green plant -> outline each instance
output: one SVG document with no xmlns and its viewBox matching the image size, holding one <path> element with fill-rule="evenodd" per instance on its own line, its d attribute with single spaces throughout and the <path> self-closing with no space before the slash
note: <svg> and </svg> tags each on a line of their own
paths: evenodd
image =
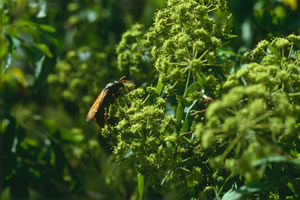
<svg viewBox="0 0 300 200">
<path fill-rule="evenodd" d="M 219 0 L 168 0 L 165 4 L 160 0 L 92 1 L 0 0 L 0 199 L 45 199 L 49 198 L 78 199 L 93 199 L 98 197 L 106 199 L 225 199 L 299 199 L 299 157 L 300 75 L 299 30 L 299 7 L 296 0 L 273 1 L 257 0 L 253 1 Z M 100 134 L 96 124 L 85 122 L 86 115 L 92 103 L 106 83 L 117 80 L 124 75 L 135 83 L 136 90 L 129 84 L 109 110 L 108 116 L 113 118 L 116 124 L 107 125 Z M 163 5 L 167 6 L 157 11 L 153 18 L 152 12 Z M 261 40 L 253 50 L 246 49 Z M 152 17 L 154 21 L 152 27 L 148 26 Z M 121 36 L 127 27 L 132 27 Z"/>
<path fill-rule="evenodd" d="M 159 76 L 157 87 L 138 88 L 121 97 L 116 105 L 112 105 L 109 114 L 119 119 L 117 126 L 107 126 L 102 134 L 113 144 L 113 151 L 118 162 L 135 168 L 139 174 L 144 175 L 146 181 L 161 193 L 173 191 L 179 196 L 211 199 L 219 195 L 229 199 L 258 196 L 262 199 L 270 195 L 288 198 L 298 198 L 299 194 L 295 189 L 299 186 L 299 179 L 293 178 L 299 175 L 299 120 L 300 112 L 299 95 L 300 79 L 299 56 L 299 36 L 291 35 L 286 38 L 274 38 L 271 42 L 261 41 L 255 49 L 244 54 L 238 62 L 232 59 L 233 52 L 224 51 L 225 45 L 222 45 L 230 35 L 230 15 L 227 11 L 225 1 L 190 1 L 169 0 L 166 8 L 157 12 L 153 26 L 147 31 L 140 32 L 141 26 L 137 25 L 122 38 L 130 38 L 120 44 L 118 53 L 120 66 L 125 66 L 137 68 L 143 65 L 142 55 L 148 55 Z M 230 190 L 235 183 L 239 186 Z M 126 46 L 131 48 L 120 50 Z"/>
</svg>

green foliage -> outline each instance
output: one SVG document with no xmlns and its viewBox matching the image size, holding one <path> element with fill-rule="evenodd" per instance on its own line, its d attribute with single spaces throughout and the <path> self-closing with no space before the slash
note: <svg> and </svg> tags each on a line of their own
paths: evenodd
<svg viewBox="0 0 300 200">
<path fill-rule="evenodd" d="M 80 1 L 75 2 L 35 0 L 2 0 L 0 4 L 0 188 L 0 199 L 96 199 L 263 199 L 299 199 L 300 151 L 300 66 L 299 6 L 296 0 L 273 1 L 177 0 L 159 1 L 142 0 Z M 100 132 L 96 124 L 86 124 L 85 118 L 90 106 L 106 84 L 124 75 L 136 85 L 136 89 L 125 82 L 126 90 L 110 107 L 108 115 L 116 124 L 108 124 Z M 257 43 L 256 47 L 252 50 L 246 49 Z"/>
<path fill-rule="evenodd" d="M 230 25 L 223 19 L 227 17 L 225 2 L 204 1 L 200 3 L 193 1 L 169 1 L 167 8 L 157 12 L 153 26 L 142 36 L 141 26 L 135 25 L 132 30 L 124 34 L 123 39 L 118 48 L 119 57 L 119 67 L 130 66 L 143 66 L 143 59 L 138 59 L 150 51 L 152 61 L 164 86 L 164 92 L 171 97 L 176 93 L 181 106 L 177 111 L 177 120 L 171 115 L 166 114 L 166 99 L 157 96 L 156 89 L 147 86 L 146 91 L 142 89 L 136 89 L 126 95 L 116 106 L 112 106 L 109 115 L 120 119 L 118 125 L 104 129 L 103 134 L 110 139 L 114 148 L 114 153 L 119 163 L 123 161 L 135 167 L 139 173 L 148 175 L 154 185 L 162 186 L 166 191 L 176 188 L 180 194 L 189 193 L 196 187 L 204 188 L 205 182 L 202 171 L 208 170 L 205 166 L 203 170 L 200 163 L 205 163 L 208 158 L 202 155 L 202 148 L 198 141 L 192 139 L 190 134 L 186 134 L 193 121 L 190 116 L 190 111 L 195 103 L 186 112 L 182 109 L 202 95 L 196 90 L 200 88 L 209 90 L 210 85 L 222 80 L 224 64 L 217 64 L 216 48 L 221 46 L 223 37 L 230 31 Z M 193 79 L 202 82 L 188 88 Z M 191 147 L 199 150 L 193 151 Z M 185 120 L 182 115 L 186 115 Z"/>
<path fill-rule="evenodd" d="M 153 63 L 150 57 L 149 43 L 146 39 L 145 31 L 143 25 L 135 24 L 132 28 L 123 34 L 121 42 L 118 45 L 116 49 L 118 55 L 117 62 L 118 69 L 125 74 L 129 74 L 130 77 L 134 78 L 135 83 L 140 84 L 147 81 L 152 83 L 152 77 L 155 76 L 155 71 L 152 66 Z"/>
<path fill-rule="evenodd" d="M 58 62 L 55 67 L 55 73 L 48 75 L 47 81 L 50 87 L 50 93 L 55 93 L 62 94 L 54 97 L 59 99 L 56 101 L 62 101 L 67 104 L 71 104 L 76 105 L 81 114 L 86 114 L 86 108 L 92 104 L 93 98 L 99 94 L 100 89 L 99 85 L 102 85 L 104 80 L 107 75 L 107 61 L 108 57 L 106 53 L 93 51 L 86 47 L 82 47 L 76 51 L 69 51 L 66 56 L 64 60 Z M 99 66 L 103 66 L 99 70 Z"/>
<path fill-rule="evenodd" d="M 133 166 L 140 173 L 146 175 L 147 179 L 151 179 L 157 190 L 161 187 L 167 191 L 176 188 L 182 192 L 187 190 L 191 190 L 192 184 L 202 184 L 203 175 L 201 169 L 197 165 L 206 160 L 201 160 L 201 147 L 186 138 L 184 134 L 178 135 L 176 132 L 176 122 L 175 118 L 169 115 L 165 115 L 166 101 L 162 98 L 157 96 L 154 88 L 150 87 L 145 89 L 137 89 L 130 92 L 118 101 L 117 105 L 111 106 L 109 115 L 121 119 L 116 126 L 107 126 L 102 132 L 106 136 L 113 146 L 113 151 L 118 162 L 129 166 Z M 194 157 L 189 157 L 190 146 L 196 146 L 196 148 L 200 148 Z"/>
<path fill-rule="evenodd" d="M 143 65 L 143 60 L 128 55 L 144 55 L 151 50 L 151 59 L 159 75 L 159 84 L 163 84 L 163 96 L 159 97 L 157 91 L 151 87 L 141 88 L 131 91 L 119 100 L 117 104 L 112 106 L 109 115 L 119 119 L 117 126 L 107 126 L 103 133 L 112 144 L 117 162 L 133 167 L 160 192 L 175 191 L 177 195 L 187 198 L 195 197 L 210 199 L 215 197 L 206 186 L 213 186 L 218 194 L 224 194 L 224 190 L 228 191 L 224 197 L 238 199 L 247 196 L 251 198 L 256 193 L 262 199 L 270 195 L 275 195 L 280 187 L 284 184 L 282 197 L 298 198 L 299 194 L 291 188 L 299 187 L 299 181 L 292 178 L 300 174 L 298 160 L 299 154 L 299 119 L 300 113 L 299 90 L 300 83 L 299 54 L 299 36 L 291 35 L 286 38 L 275 38 L 270 42 L 264 40 L 252 51 L 246 52 L 239 61 L 242 65 L 235 68 L 229 64 L 238 64 L 233 60 L 228 60 L 232 56 L 221 49 L 230 32 L 230 27 L 225 19 L 228 15 L 226 11 L 225 2 L 168 1 L 168 6 L 156 13 L 153 26 L 146 31 L 141 31 L 141 26 L 137 25 L 123 36 L 123 40 L 119 47 L 129 47 L 125 50 L 119 52 L 119 63 L 125 63 L 137 67 Z M 239 185 L 235 190 L 229 190 L 233 182 Z"/>
<path fill-rule="evenodd" d="M 229 8 L 233 15 L 235 19 L 234 20 L 233 33 L 241 36 L 231 45 L 237 49 L 243 46 L 252 47 L 257 44 L 260 40 L 265 39 L 270 39 L 273 37 L 279 37 L 283 35 L 287 35 L 293 33 L 299 33 L 299 20 L 300 12 L 299 2 L 296 0 L 271 1 L 259 0 L 250 0 L 240 1 L 231 0 L 229 3 Z"/>
<path fill-rule="evenodd" d="M 265 165 L 258 166 L 253 164 L 256 160 L 276 156 L 283 156 L 288 159 L 297 159 L 299 150 L 297 146 L 299 142 L 299 125 L 300 107 L 299 94 L 300 80 L 299 55 L 299 48 L 295 48 L 299 40 L 299 36 L 291 35 L 286 38 L 276 38 L 270 42 L 264 41 L 260 42 L 254 50 L 244 55 L 243 67 L 235 73 L 229 76 L 227 80 L 224 84 L 225 91 L 229 91 L 219 100 L 214 102 L 208 109 L 206 115 L 207 123 L 198 125 L 197 134 L 201 140 L 204 147 L 211 147 L 213 144 L 224 147 L 222 155 L 215 155 L 216 162 L 225 162 L 225 167 L 235 174 L 243 175 L 247 181 L 251 181 L 264 178 L 267 180 L 272 178 L 265 175 L 267 170 L 272 171 L 272 167 Z M 289 168 L 282 167 L 282 170 L 289 174 Z"/>
<path fill-rule="evenodd" d="M 157 12 L 154 19 L 154 24 L 147 34 L 147 38 L 150 42 L 152 59 L 154 60 L 154 65 L 160 75 L 160 80 L 165 84 L 165 93 L 177 93 L 175 88 L 182 89 L 191 81 L 185 79 L 187 76 L 198 77 L 199 81 L 204 81 L 206 86 L 209 88 L 209 84 L 213 84 L 218 82 L 216 74 L 212 75 L 212 64 L 216 69 L 216 48 L 221 46 L 223 37 L 230 32 L 231 25 L 227 22 L 230 18 L 229 15 L 222 11 L 226 10 L 226 1 L 201 1 L 200 3 L 196 1 L 168 1 L 168 7 Z M 219 70 L 213 70 L 216 72 Z"/>
</svg>

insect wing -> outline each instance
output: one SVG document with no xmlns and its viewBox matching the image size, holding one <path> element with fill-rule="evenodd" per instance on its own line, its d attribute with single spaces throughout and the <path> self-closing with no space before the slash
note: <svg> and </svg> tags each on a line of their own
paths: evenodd
<svg viewBox="0 0 300 200">
<path fill-rule="evenodd" d="M 90 109 L 87 115 L 86 120 L 86 121 L 90 121 L 93 117 L 94 119 L 94 117 L 98 110 L 100 105 L 102 104 L 103 100 L 107 93 L 107 90 L 105 89 L 103 89 L 100 94 L 99 94 L 97 98 Z"/>
<path fill-rule="evenodd" d="M 126 76 L 122 76 L 119 80 L 121 82 L 125 80 Z"/>
</svg>

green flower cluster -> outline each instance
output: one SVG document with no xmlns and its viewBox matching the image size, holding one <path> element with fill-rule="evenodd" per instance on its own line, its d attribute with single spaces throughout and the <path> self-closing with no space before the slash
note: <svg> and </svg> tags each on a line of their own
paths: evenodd
<svg viewBox="0 0 300 200">
<path fill-rule="evenodd" d="M 266 166 L 262 166 L 257 170 L 258 166 L 254 164 L 256 160 L 277 156 L 281 156 L 286 159 L 299 158 L 299 147 L 300 137 L 299 133 L 300 129 L 299 121 L 300 111 L 300 64 L 299 66 L 300 59 L 299 55 L 300 51 L 296 48 L 300 41 L 300 36 L 291 35 L 286 38 L 275 38 L 271 42 L 265 41 L 260 42 L 254 50 L 246 53 L 243 57 L 244 64 L 241 69 L 229 76 L 223 86 L 226 92 L 221 99 L 214 102 L 208 109 L 206 113 L 206 122 L 197 125 L 195 133 L 201 140 L 203 147 L 210 148 L 214 144 L 223 148 L 223 153 L 214 155 L 216 162 L 225 162 L 225 167 L 230 171 L 236 174 L 242 175 L 247 181 L 251 181 L 263 178 L 267 169 Z"/>
<path fill-rule="evenodd" d="M 134 77 L 135 82 L 139 83 L 140 82 L 151 81 L 156 72 L 152 66 L 153 65 L 150 53 L 149 43 L 146 38 L 147 38 L 147 33 L 142 25 L 136 24 L 129 30 L 122 35 L 121 41 L 118 45 L 116 50 L 118 55 L 117 62 L 117 66 L 120 71 L 124 74 L 128 74 L 132 77 Z"/>
<path fill-rule="evenodd" d="M 170 116 L 165 116 L 165 100 L 153 94 L 154 89 L 148 86 L 147 92 L 143 89 L 137 89 L 132 91 L 121 98 L 116 105 L 112 105 L 110 111 L 109 116 L 114 116 L 120 120 L 116 126 L 107 126 L 103 131 L 103 135 L 110 138 L 112 138 L 116 141 L 112 141 L 114 145 L 114 152 L 119 162 L 121 162 L 127 159 L 129 163 L 133 163 L 137 167 L 138 171 L 143 172 L 146 170 L 150 172 L 163 166 L 167 169 L 166 165 L 170 165 L 172 161 L 172 149 L 177 136 L 174 132 L 175 128 L 175 119 Z M 153 105 L 144 105 L 150 100 L 152 101 Z M 169 158 L 169 162 L 165 162 L 165 158 Z M 167 140 L 169 144 L 166 145 Z"/>
<path fill-rule="evenodd" d="M 154 65 L 159 74 L 159 78 L 165 86 L 165 93 L 169 94 L 180 93 L 188 83 L 186 79 L 190 80 L 191 76 L 196 79 L 201 79 L 208 89 L 212 85 L 218 84 L 218 80 L 222 79 L 222 68 L 225 64 L 218 64 L 217 60 L 216 49 L 222 45 L 222 40 L 231 30 L 230 16 L 226 11 L 226 0 L 215 1 L 174 0 L 168 2 L 168 6 L 164 9 L 158 11 L 155 16 L 153 25 L 146 32 L 142 25 L 135 25 L 123 35 L 122 40 L 117 48 L 118 58 L 118 66 L 122 71 L 126 71 L 138 80 L 150 80 L 149 75 L 153 75 L 154 71 L 151 65 Z"/>
<path fill-rule="evenodd" d="M 231 31 L 230 16 L 226 12 L 226 1 L 200 1 L 191 0 L 187 1 L 181 0 L 168 1 L 168 7 L 157 12 L 154 20 L 154 24 L 147 36 L 152 47 L 151 52 L 154 61 L 154 65 L 160 75 L 160 79 L 165 85 L 165 89 L 167 93 L 174 88 L 183 88 L 188 76 L 192 75 L 200 77 L 204 79 L 211 79 L 210 74 L 212 74 L 212 68 L 217 68 L 216 48 L 220 47 L 222 43 L 222 38 Z M 215 81 L 210 80 L 211 84 Z M 212 79 L 216 79 L 215 75 Z"/>
<path fill-rule="evenodd" d="M 145 175 L 147 179 L 154 187 L 156 191 L 164 192 L 176 189 L 179 195 L 187 194 L 186 196 L 191 194 L 195 186 L 205 185 L 213 178 L 205 176 L 214 172 L 208 167 L 207 162 L 208 157 L 204 153 L 199 141 L 190 139 L 191 133 L 178 134 L 176 130 L 176 119 L 166 113 L 166 100 L 158 96 L 154 87 L 148 87 L 145 89 L 135 89 L 120 98 L 117 103 L 110 106 L 109 115 L 115 117 L 120 121 L 114 126 L 107 125 L 101 132 L 108 140 L 113 148 L 113 152 L 118 163 L 136 169 L 138 173 Z M 207 195 L 204 190 L 203 195 Z M 204 186 L 201 190 L 205 189 Z"/>
</svg>

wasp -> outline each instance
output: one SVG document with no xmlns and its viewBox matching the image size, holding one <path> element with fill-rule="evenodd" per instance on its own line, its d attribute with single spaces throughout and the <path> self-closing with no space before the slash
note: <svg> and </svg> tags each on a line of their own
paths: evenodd
<svg viewBox="0 0 300 200">
<path fill-rule="evenodd" d="M 122 90 L 125 90 L 124 82 L 129 82 L 134 86 L 132 82 L 128 80 L 124 80 L 126 76 L 122 76 L 118 81 L 114 81 L 113 83 L 108 83 L 98 96 L 97 98 L 91 107 L 87 115 L 86 120 L 86 121 L 90 121 L 91 119 L 95 120 L 98 125 L 102 128 L 103 128 L 105 124 L 112 124 L 113 119 L 109 119 L 107 118 L 107 114 L 109 110 L 109 106 L 114 103 L 116 99 L 120 94 Z"/>
</svg>

